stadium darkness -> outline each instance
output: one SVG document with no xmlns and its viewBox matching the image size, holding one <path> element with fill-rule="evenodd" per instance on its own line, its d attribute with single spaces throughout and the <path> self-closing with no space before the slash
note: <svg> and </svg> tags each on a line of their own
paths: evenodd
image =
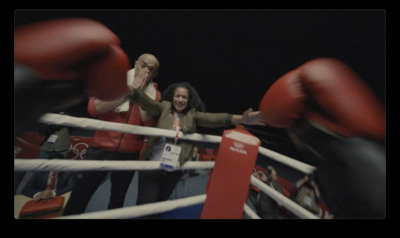
<svg viewBox="0 0 400 238">
<path fill-rule="evenodd" d="M 257 109 L 262 97 L 271 85 L 281 76 L 309 60 L 321 57 L 332 57 L 344 62 L 360 75 L 382 102 L 386 104 L 386 10 L 216 10 L 77 10 L 18 10 L 14 12 L 15 27 L 26 24 L 44 20 L 73 17 L 89 18 L 101 22 L 112 30 L 121 40 L 121 47 L 127 54 L 133 67 L 134 61 L 141 53 L 152 53 L 160 60 L 159 76 L 155 79 L 161 92 L 170 84 L 179 81 L 189 81 L 197 90 L 205 103 L 209 112 L 226 112 L 239 114 L 250 107 Z M 288 142 L 284 130 L 267 127 L 253 127 L 266 133 L 267 141 L 277 144 Z M 77 116 L 85 115 L 86 104 L 75 110 Z M 204 129 L 205 133 L 221 135 L 222 130 L 212 130 Z"/>
</svg>

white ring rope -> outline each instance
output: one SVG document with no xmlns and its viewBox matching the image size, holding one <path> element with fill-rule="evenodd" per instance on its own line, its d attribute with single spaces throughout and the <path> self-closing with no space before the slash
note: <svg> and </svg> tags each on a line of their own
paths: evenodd
<svg viewBox="0 0 400 238">
<path fill-rule="evenodd" d="M 142 135 L 155 136 L 163 136 L 173 138 L 175 137 L 175 132 L 170 130 L 156 128 L 150 127 L 146 127 L 110 122 L 100 120 L 68 116 L 59 114 L 47 113 L 42 116 L 39 120 L 40 122 L 49 124 L 62 125 L 72 127 L 77 127 L 92 130 L 114 130 L 120 132 Z M 316 169 L 315 167 L 304 163 L 289 157 L 270 150 L 263 147 L 259 147 L 259 153 L 279 162 L 296 169 L 306 174 L 310 174 Z M 180 139 L 204 142 L 216 143 L 220 143 L 222 139 L 222 136 L 206 135 L 196 133 L 188 134 L 184 134 L 180 131 L 179 136 Z"/>
<path fill-rule="evenodd" d="M 73 215 L 58 217 L 55 219 L 127 219 L 132 218 L 161 213 L 185 207 L 204 203 L 207 195 L 198 195 L 195 196 L 184 198 L 153 203 L 149 204 L 139 205 L 129 207 L 119 208 L 103 211 L 85 213 L 77 215 Z"/>
<path fill-rule="evenodd" d="M 115 161 L 93 160 L 29 159 L 14 159 L 14 163 L 15 171 L 24 171 L 28 170 L 43 171 L 55 170 L 62 171 L 105 170 L 153 170 L 162 169 L 159 161 Z M 169 211 L 188 206 L 204 203 L 206 195 L 199 195 L 191 197 L 136 206 L 120 208 L 103 211 L 58 217 L 60 219 L 73 219 L 77 218 L 82 219 L 119 219 L 140 217 Z M 156 136 L 175 137 L 175 132 L 168 130 L 109 122 L 93 119 L 72 117 L 64 115 L 47 113 L 38 120 L 43 123 L 76 127 L 93 130 L 111 130 L 134 134 Z M 299 217 L 309 219 L 318 219 L 318 217 L 288 198 L 273 189 L 254 176 L 252 174 L 251 179 L 251 184 L 255 186 Z M 263 154 L 275 160 L 308 174 L 315 170 L 315 167 L 306 164 L 262 147 L 259 147 L 259 153 Z M 206 142 L 216 143 L 220 143 L 223 138 L 219 136 L 205 135 L 194 133 L 184 135 L 181 131 L 179 137 L 183 139 Z M 212 169 L 216 163 L 212 161 L 189 161 L 177 169 Z M 245 213 L 252 219 L 261 219 L 245 202 L 243 209 Z"/>
<path fill-rule="evenodd" d="M 248 203 L 244 203 L 244 207 L 243 209 L 244 213 L 245 213 L 252 219 L 261 219 L 256 213 L 256 212 L 251 209 L 247 204 Z"/>
<path fill-rule="evenodd" d="M 161 169 L 159 161 L 120 161 L 86 160 L 40 159 L 14 159 L 15 171 L 24 171 L 28 170 L 39 171 L 47 171 L 51 170 L 66 171 L 99 170 L 154 170 Z M 143 216 L 176 209 L 178 205 L 174 203 L 155 203 L 154 205 L 148 204 L 144 207 L 140 206 L 140 208 L 128 208 L 130 212 L 124 212 L 125 208 L 115 209 L 87 214 L 75 215 L 71 216 L 71 218 L 84 218 L 88 219 L 93 218 L 130 218 Z M 313 219 L 317 218 L 317 217 L 299 205 L 273 189 L 254 176 L 252 174 L 251 179 L 251 184 L 255 186 L 272 198 L 277 201 L 300 218 Z M 216 163 L 212 161 L 188 161 L 179 169 L 212 169 Z M 258 215 L 246 204 L 244 204 L 244 211 L 251 219 L 259 219 Z M 190 202 L 186 205 L 184 205 L 187 201 L 179 199 L 183 204 L 178 206 L 181 207 L 195 205 Z"/>
<path fill-rule="evenodd" d="M 310 174 L 317 169 L 313 166 L 309 165 L 302 162 L 289 157 L 278 153 L 260 146 L 258 152 L 272 159 L 288 166 L 296 169 L 304 173 L 305 174 Z"/>
<path fill-rule="evenodd" d="M 54 159 L 14 159 L 14 163 L 15 171 L 48 171 L 52 170 L 61 171 L 72 171 L 103 170 L 155 170 L 162 169 L 160 166 L 160 161 L 123 161 L 91 160 L 76 160 Z M 216 163 L 213 161 L 189 161 L 177 168 L 180 170 L 199 169 L 212 169 Z"/>
<path fill-rule="evenodd" d="M 292 212 L 300 218 L 311 219 L 319 219 L 318 217 L 302 207 L 298 204 L 285 196 L 263 182 L 254 176 L 252 174 L 251 178 L 250 183 L 258 188 L 263 192 Z"/>
<path fill-rule="evenodd" d="M 205 194 L 180 199 L 158 202 L 150 204 L 138 205 L 129 207 L 113 209 L 102 211 L 79 214 L 80 215 L 72 215 L 59 217 L 56 219 L 126 219 L 139 217 L 171 211 L 176 209 L 204 203 L 206 196 Z M 319 219 L 318 217 L 288 198 L 273 189 L 254 176 L 251 176 L 251 184 L 257 187 L 262 191 L 299 217 L 299 218 L 310 219 Z M 244 207 L 244 212 L 252 219 L 261 219 L 245 202 Z"/>
<path fill-rule="evenodd" d="M 162 136 L 174 138 L 176 136 L 176 132 L 171 130 L 155 128 L 153 127 L 145 127 L 139 126 L 99 120 L 95 119 L 74 117 L 59 114 L 48 113 L 39 118 L 39 122 L 50 124 L 67 126 L 70 127 L 77 127 L 86 129 L 91 130 L 110 130 L 127 133 L 141 135 L 158 136 Z M 219 136 L 198 134 L 198 133 L 187 134 L 185 135 L 180 131 L 178 137 L 181 139 L 185 139 L 195 141 L 205 141 L 215 143 L 220 143 L 223 138 Z"/>
</svg>

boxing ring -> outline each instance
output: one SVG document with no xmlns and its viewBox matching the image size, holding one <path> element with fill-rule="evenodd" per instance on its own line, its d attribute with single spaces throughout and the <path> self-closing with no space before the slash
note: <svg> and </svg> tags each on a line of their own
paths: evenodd
<svg viewBox="0 0 400 238">
<path fill-rule="evenodd" d="M 118 170 L 161 170 L 160 161 L 115 161 L 93 160 L 87 161 L 83 160 L 41 159 L 24 159 L 16 158 L 14 161 L 14 171 L 44 171 L 55 170 L 59 171 Z M 176 209 L 204 203 L 208 194 L 194 196 L 142 205 L 138 205 L 108 210 L 58 217 L 53 219 L 129 219 L 134 218 L 171 211 Z M 46 113 L 38 121 L 48 124 L 82 128 L 89 130 L 114 130 L 119 132 L 151 136 L 162 136 L 174 138 L 176 136 L 175 131 L 110 122 L 94 119 L 74 117 L 65 115 Z M 319 219 L 319 217 L 313 214 L 289 198 L 270 187 L 253 175 L 251 175 L 250 184 L 256 187 L 301 219 Z M 311 174 L 316 168 L 289 157 L 259 146 L 258 153 L 295 169 L 305 174 Z M 222 139 L 222 136 L 206 135 L 196 133 L 190 134 L 179 133 L 180 140 L 189 140 L 197 142 L 220 143 Z M 204 169 L 213 169 L 215 165 L 215 161 L 188 161 L 177 169 L 181 170 Z M 243 203 L 243 212 L 252 219 L 261 219 L 246 203 Z"/>
</svg>

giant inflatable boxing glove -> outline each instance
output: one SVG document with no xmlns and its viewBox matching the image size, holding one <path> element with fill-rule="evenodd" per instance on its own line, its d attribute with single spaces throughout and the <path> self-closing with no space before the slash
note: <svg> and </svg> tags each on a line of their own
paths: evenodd
<svg viewBox="0 0 400 238">
<path fill-rule="evenodd" d="M 125 94 L 127 90 L 126 79 L 126 73 L 130 68 L 129 59 L 120 46 L 120 40 L 113 32 L 104 25 L 93 20 L 80 18 L 71 18 L 46 21 L 21 26 L 16 28 L 14 34 L 14 70 L 15 74 L 14 85 L 15 94 L 16 126 L 24 124 L 29 120 L 33 121 L 46 112 L 65 110 L 81 102 L 89 96 L 93 96 L 103 100 L 110 100 L 118 98 Z"/>
<path fill-rule="evenodd" d="M 274 127 L 285 128 L 294 143 L 303 153 L 303 159 L 316 166 L 316 177 L 321 187 L 323 197 L 336 218 L 385 218 L 386 206 L 386 160 L 385 149 L 386 121 L 384 107 L 356 73 L 346 65 L 338 60 L 326 58 L 312 60 L 289 72 L 277 80 L 268 90 L 260 103 L 259 108 L 267 124 Z"/>
</svg>

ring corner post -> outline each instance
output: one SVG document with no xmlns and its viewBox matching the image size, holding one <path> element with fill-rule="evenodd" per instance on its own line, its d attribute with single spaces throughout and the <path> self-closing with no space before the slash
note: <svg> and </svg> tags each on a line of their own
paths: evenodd
<svg viewBox="0 0 400 238">
<path fill-rule="evenodd" d="M 243 209 L 244 205 L 247 201 L 251 175 L 257 159 L 258 151 L 261 141 L 242 127 L 238 127 L 234 129 L 224 131 L 222 139 L 216 159 L 214 168 L 207 187 L 207 196 L 202 210 L 201 219 L 243 219 Z"/>
</svg>

